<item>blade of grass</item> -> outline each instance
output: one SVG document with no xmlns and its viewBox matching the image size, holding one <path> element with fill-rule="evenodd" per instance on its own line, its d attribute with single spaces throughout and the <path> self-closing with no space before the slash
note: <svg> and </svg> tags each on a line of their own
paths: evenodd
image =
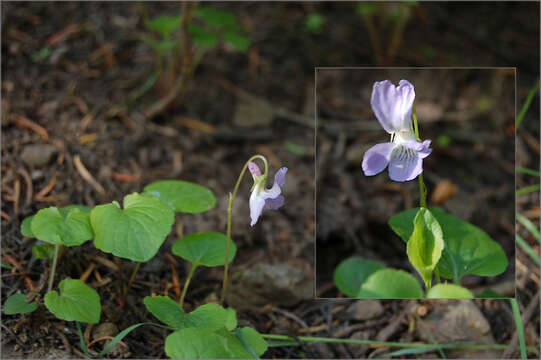
<svg viewBox="0 0 541 360">
<path fill-rule="evenodd" d="M 522 248 L 524 252 L 530 256 L 537 264 L 541 266 L 541 259 L 537 253 L 520 235 L 516 234 L 516 241 L 518 245 Z"/>
<path fill-rule="evenodd" d="M 541 236 L 538 227 L 532 222 L 520 213 L 517 213 L 516 217 L 519 222 L 536 238 L 538 242 L 541 242 Z"/>
<path fill-rule="evenodd" d="M 519 173 L 531 175 L 540 177 L 541 175 L 541 174 L 539 171 L 532 169 L 521 167 L 517 167 L 516 170 L 517 173 Z"/>
<path fill-rule="evenodd" d="M 518 115 L 516 121 L 516 128 L 518 129 L 524 117 L 527 112 L 530 105 L 535 95 L 539 88 L 539 80 L 530 91 Z"/>
<path fill-rule="evenodd" d="M 481 351 L 493 349 L 496 350 L 505 350 L 509 345 L 501 344 L 488 344 L 464 342 L 464 343 L 433 344 L 415 343 L 388 342 L 384 341 L 334 338 L 299 336 L 295 338 L 287 335 L 269 334 L 261 334 L 263 338 L 276 341 L 291 341 L 291 345 L 300 345 L 296 339 L 306 343 L 334 343 L 355 344 L 379 346 L 383 346 L 403 348 L 424 348 L 432 350 L 437 350 L 437 348 L 446 349 L 468 349 Z M 531 346 L 531 351 L 535 351 L 535 347 Z"/>
<path fill-rule="evenodd" d="M 539 191 L 541 187 L 540 184 L 534 184 L 536 185 L 527 186 L 517 190 L 516 193 L 517 196 L 519 196 L 527 194 L 532 192 Z"/>
<path fill-rule="evenodd" d="M 509 299 L 511 305 L 513 314 L 515 321 L 519 341 L 521 356 L 522 359 L 525 360 L 527 359 L 526 344 L 525 345 L 524 329 L 522 319 L 519 308 L 517 300 L 515 298 Z"/>
</svg>

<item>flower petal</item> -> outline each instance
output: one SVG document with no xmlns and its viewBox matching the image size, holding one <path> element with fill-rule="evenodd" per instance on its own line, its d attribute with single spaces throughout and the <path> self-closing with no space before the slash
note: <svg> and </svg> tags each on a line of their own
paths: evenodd
<svg viewBox="0 0 541 360">
<path fill-rule="evenodd" d="M 266 202 L 264 198 L 260 196 L 263 192 L 264 191 L 259 192 L 259 195 L 257 191 L 253 191 L 251 194 L 249 202 L 250 210 L 251 224 L 249 224 L 253 227 L 257 222 L 262 212 Z"/>
<path fill-rule="evenodd" d="M 391 153 L 389 165 L 389 176 L 391 180 L 401 182 L 413 180 L 415 178 L 422 172 L 422 159 L 417 151 L 403 144 L 396 146 Z"/>
<path fill-rule="evenodd" d="M 365 152 L 363 159 L 362 166 L 363 171 L 366 176 L 372 176 L 377 174 L 384 170 L 387 166 L 389 162 L 392 149 L 396 146 L 394 143 L 387 142 L 389 143 L 381 143 L 375 145 Z"/>
<path fill-rule="evenodd" d="M 371 106 L 378 120 L 384 129 L 389 133 L 397 132 L 409 129 L 409 125 L 410 121 L 413 102 L 415 98 L 414 86 L 406 80 L 401 80 L 396 88 L 390 80 L 383 81 L 374 83 L 371 99 Z"/>
<path fill-rule="evenodd" d="M 255 225 L 264 208 L 272 209 L 276 209 L 283 205 L 285 199 L 281 195 L 281 186 L 285 186 L 285 175 L 288 170 L 286 167 L 282 167 L 276 172 L 273 187 L 267 190 L 263 188 L 259 190 L 257 187 L 253 190 L 250 199 L 250 206 L 251 226 Z"/>
<path fill-rule="evenodd" d="M 277 197 L 272 199 L 269 198 L 265 199 L 265 205 L 264 209 L 276 210 L 282 206 L 283 206 L 284 202 L 284 198 L 281 194 Z"/>
</svg>

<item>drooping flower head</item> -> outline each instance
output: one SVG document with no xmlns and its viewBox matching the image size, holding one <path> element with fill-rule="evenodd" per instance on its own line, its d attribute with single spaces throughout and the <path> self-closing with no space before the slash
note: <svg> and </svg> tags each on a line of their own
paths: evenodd
<svg viewBox="0 0 541 360">
<path fill-rule="evenodd" d="M 395 181 L 402 182 L 415 179 L 422 171 L 422 161 L 433 151 L 430 147 L 431 140 L 426 140 L 422 142 L 418 142 L 412 130 L 411 121 L 412 109 L 415 96 L 414 86 L 406 80 L 401 80 L 396 87 L 390 80 L 374 83 L 371 99 L 371 105 L 375 115 L 385 131 L 392 135 L 392 142 L 379 143 L 367 150 L 363 157 L 362 168 L 366 176 L 372 176 L 382 172 L 387 166 L 389 170 L 389 177 Z"/>
<path fill-rule="evenodd" d="M 285 175 L 288 169 L 284 167 L 281 168 L 276 172 L 272 188 L 268 189 L 265 188 L 266 182 L 266 175 L 262 175 L 258 165 L 254 162 L 249 162 L 248 168 L 254 180 L 254 184 L 252 188 L 252 192 L 249 200 L 251 221 L 251 226 L 255 225 L 263 210 L 268 209 L 274 210 L 280 208 L 284 203 L 284 198 L 281 194 L 281 187 L 285 185 Z"/>
</svg>

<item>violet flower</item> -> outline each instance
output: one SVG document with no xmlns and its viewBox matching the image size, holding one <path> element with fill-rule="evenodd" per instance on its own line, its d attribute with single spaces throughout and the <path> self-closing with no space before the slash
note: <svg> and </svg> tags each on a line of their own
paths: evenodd
<svg viewBox="0 0 541 360">
<path fill-rule="evenodd" d="M 274 210 L 280 208 L 284 203 L 284 198 L 281 194 L 281 187 L 285 185 L 285 175 L 288 169 L 284 167 L 281 168 L 276 172 L 273 186 L 269 189 L 265 189 L 266 181 L 266 176 L 262 175 L 258 165 L 254 162 L 249 162 L 248 167 L 251 174 L 254 180 L 254 184 L 252 188 L 252 192 L 249 200 L 251 221 L 251 226 L 255 225 L 263 210 L 268 209 Z"/>
<path fill-rule="evenodd" d="M 432 140 L 426 140 L 422 142 L 417 141 L 411 127 L 411 119 L 413 103 L 415 98 L 414 86 L 406 80 L 401 80 L 396 88 L 389 80 L 374 83 L 371 99 L 371 106 L 378 120 L 384 129 L 391 134 L 392 142 L 379 143 L 367 150 L 363 156 L 362 168 L 366 176 L 372 176 L 382 172 L 387 166 L 389 170 L 389 177 L 395 181 L 402 182 L 415 179 L 423 171 L 422 162 L 433 150 L 429 147 Z"/>
</svg>

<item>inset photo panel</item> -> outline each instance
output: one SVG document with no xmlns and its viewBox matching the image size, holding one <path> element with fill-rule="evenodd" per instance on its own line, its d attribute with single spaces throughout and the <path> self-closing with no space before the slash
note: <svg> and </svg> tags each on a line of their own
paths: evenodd
<svg viewBox="0 0 541 360">
<path fill-rule="evenodd" d="M 397 299 L 410 298 L 482 298 L 515 297 L 515 68 L 316 68 L 316 297 L 321 298 Z"/>
</svg>

